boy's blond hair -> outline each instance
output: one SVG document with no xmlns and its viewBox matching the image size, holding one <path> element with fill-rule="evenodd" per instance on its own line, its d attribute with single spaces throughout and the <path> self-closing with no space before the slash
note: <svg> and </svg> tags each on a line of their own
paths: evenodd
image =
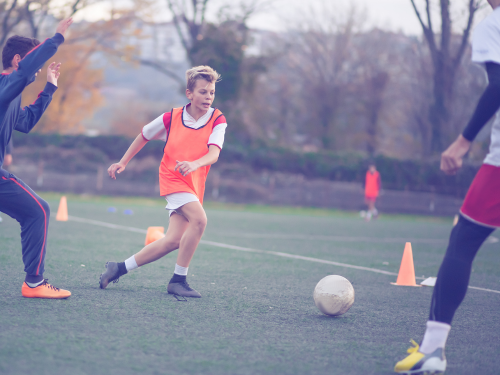
<svg viewBox="0 0 500 375">
<path fill-rule="evenodd" d="M 221 75 L 212 68 L 208 66 L 202 66 L 204 65 L 191 68 L 186 71 L 186 75 L 187 89 L 192 92 L 194 91 L 196 84 L 197 80 L 203 79 L 211 83 L 217 83 L 220 79 Z"/>
</svg>

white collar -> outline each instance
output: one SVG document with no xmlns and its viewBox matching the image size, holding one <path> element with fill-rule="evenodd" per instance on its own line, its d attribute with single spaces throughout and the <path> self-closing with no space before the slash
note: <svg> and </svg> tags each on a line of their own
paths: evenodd
<svg viewBox="0 0 500 375">
<path fill-rule="evenodd" d="M 190 128 L 197 129 L 202 127 L 206 125 L 212 116 L 215 109 L 211 107 L 208 110 L 206 114 L 205 114 L 196 121 L 188 112 L 186 107 L 192 104 L 187 104 L 183 109 L 182 119 L 184 125 Z"/>
</svg>

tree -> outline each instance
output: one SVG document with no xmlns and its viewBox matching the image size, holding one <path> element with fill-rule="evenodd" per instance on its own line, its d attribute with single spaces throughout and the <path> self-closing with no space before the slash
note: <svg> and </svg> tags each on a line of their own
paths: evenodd
<svg viewBox="0 0 500 375">
<path fill-rule="evenodd" d="M 320 139 L 322 147 L 326 149 L 335 149 L 339 142 L 340 126 L 338 116 L 338 112 L 348 94 L 354 86 L 358 73 L 353 65 L 353 38 L 360 28 L 360 15 L 355 8 L 351 7 L 344 11 L 325 5 L 319 13 L 313 13 L 305 19 L 303 29 L 290 32 L 288 59 L 289 65 L 302 84 L 302 92 L 309 112 L 311 129 L 316 132 L 316 136 Z"/>
<path fill-rule="evenodd" d="M 428 119 L 431 128 L 430 135 L 430 152 L 435 153 L 442 152 L 447 129 L 450 125 L 450 106 L 453 98 L 457 72 L 462 60 L 467 44 L 475 14 L 479 8 L 482 0 L 466 0 L 467 6 L 466 12 L 467 18 L 464 29 L 458 37 L 453 36 L 453 23 L 450 10 L 450 0 L 439 0 L 439 15 L 440 25 L 439 32 L 435 30 L 433 23 L 434 19 L 433 9 L 434 1 L 430 0 L 424 0 L 425 6 L 425 16 L 422 16 L 421 12 L 417 6 L 416 0 L 410 0 L 423 32 L 425 40 L 429 49 L 433 69 L 432 78 L 432 90 L 433 100 L 428 112 Z"/>
<path fill-rule="evenodd" d="M 68 0 L 64 1 L 56 0 L 40 0 L 36 1 L 26 0 L 25 1 L 11 0 L 0 2 L 0 17 L 1 21 L 0 38 L 0 45 L 3 45 L 10 34 L 17 28 L 24 25 L 28 28 L 30 36 L 34 38 L 38 38 L 42 26 L 49 16 L 57 14 L 68 17 L 73 15 L 79 10 L 98 0 Z"/>
</svg>

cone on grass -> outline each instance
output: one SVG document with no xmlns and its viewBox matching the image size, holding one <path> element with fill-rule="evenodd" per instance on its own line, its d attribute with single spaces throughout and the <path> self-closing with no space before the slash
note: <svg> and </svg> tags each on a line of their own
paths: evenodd
<svg viewBox="0 0 500 375">
<path fill-rule="evenodd" d="M 68 221 L 68 215 L 67 200 L 65 196 L 62 196 L 60 200 L 60 202 L 57 213 L 56 217 L 56 221 Z"/>
<path fill-rule="evenodd" d="M 146 246 L 155 241 L 159 239 L 164 237 L 164 227 L 148 227 L 145 242 L 145 246 Z"/>
<path fill-rule="evenodd" d="M 402 259 L 398 276 L 396 283 L 390 283 L 394 285 L 407 286 L 421 286 L 416 284 L 416 281 L 414 267 L 411 243 L 407 242 L 405 245 L 405 247 Z"/>
</svg>

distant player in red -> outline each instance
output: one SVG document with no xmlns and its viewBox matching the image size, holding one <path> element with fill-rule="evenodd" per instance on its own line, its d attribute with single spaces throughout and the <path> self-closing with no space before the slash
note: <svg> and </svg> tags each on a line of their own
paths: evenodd
<svg viewBox="0 0 500 375">
<path fill-rule="evenodd" d="M 108 170 L 109 175 L 115 180 L 117 173 L 123 172 L 126 166 L 136 153 L 140 151 L 148 141 L 155 139 L 165 141 L 164 154 L 159 170 L 160 194 L 165 197 L 168 203 L 166 207 L 170 212 L 170 223 L 165 237 L 148 245 L 136 254 L 120 263 L 112 262 L 106 263 L 106 271 L 100 276 L 100 286 L 103 290 L 109 283 L 118 281 L 119 277 L 134 269 L 159 259 L 172 251 L 179 249 L 174 274 L 167 287 L 168 293 L 185 297 L 201 297 L 200 293 L 190 287 L 186 280 L 189 265 L 207 224 L 207 217 L 202 206 L 206 179 L 210 166 L 217 161 L 224 142 L 225 130 L 227 126 L 225 117 L 220 110 L 211 107 L 215 94 L 215 85 L 220 76 L 216 71 L 207 66 L 199 66 L 189 69 L 186 73 L 187 86 L 186 95 L 191 102 L 185 106 L 163 114 L 145 126 L 126 152 L 121 161 L 110 166 Z"/>
<path fill-rule="evenodd" d="M 442 374 L 446 368 L 445 347 L 454 315 L 466 295 L 473 261 L 481 245 L 495 229 L 500 227 L 500 110 L 500 35 L 500 0 L 487 0 L 494 11 L 475 28 L 472 40 L 472 60 L 485 68 L 489 83 L 482 95 L 470 120 L 462 133 L 441 155 L 441 170 L 447 174 L 453 175 L 461 168 L 464 155 L 469 151 L 472 142 L 480 131 L 496 112 L 496 116 L 491 131 L 490 150 L 470 187 L 460 211 L 460 218 L 451 232 L 447 250 L 438 273 L 432 297 L 429 316 L 424 336 L 420 345 L 414 342 L 414 347 L 408 349 L 408 356 L 396 364 L 395 372 L 405 374 Z M 498 306 L 491 304 L 491 308 L 494 312 Z"/>
<path fill-rule="evenodd" d="M 374 218 L 378 217 L 378 212 L 375 206 L 376 200 L 378 196 L 381 189 L 381 182 L 380 173 L 376 169 L 375 164 L 371 163 L 365 177 L 365 202 L 368 207 L 368 209 L 365 215 L 365 218 L 368 222 L 373 216 Z"/>
</svg>

